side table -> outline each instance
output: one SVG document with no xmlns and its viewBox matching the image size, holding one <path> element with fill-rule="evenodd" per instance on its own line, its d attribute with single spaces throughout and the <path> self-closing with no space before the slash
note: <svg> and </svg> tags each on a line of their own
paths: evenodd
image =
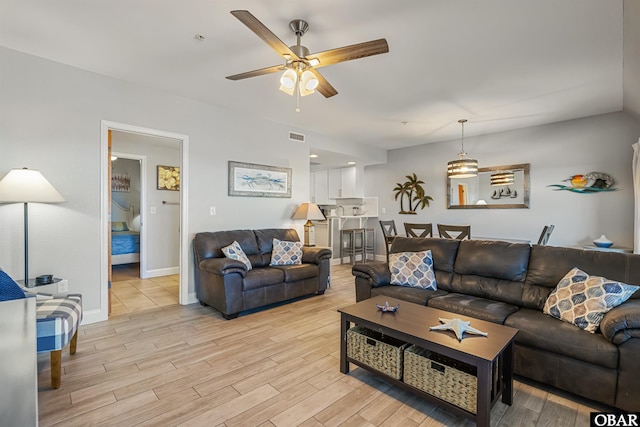
<svg viewBox="0 0 640 427">
<path fill-rule="evenodd" d="M 67 293 L 68 291 L 68 280 L 60 278 L 54 278 L 52 283 L 44 285 L 36 286 L 35 279 L 29 279 L 29 285 L 25 286 L 24 280 L 17 280 L 17 282 L 21 287 L 29 292 L 36 293 L 43 293 L 55 295 Z"/>
</svg>

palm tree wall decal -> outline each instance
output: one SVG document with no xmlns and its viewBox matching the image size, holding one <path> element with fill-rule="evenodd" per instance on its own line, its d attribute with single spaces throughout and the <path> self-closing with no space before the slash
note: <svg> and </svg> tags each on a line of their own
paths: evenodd
<svg viewBox="0 0 640 427">
<path fill-rule="evenodd" d="M 407 180 L 403 183 L 397 183 L 395 188 L 393 189 L 394 193 L 394 199 L 397 200 L 400 198 L 400 214 L 416 214 L 415 210 L 418 208 L 423 209 L 427 206 L 429 206 L 429 202 L 434 199 L 430 196 L 426 195 L 423 187 L 424 181 L 418 179 L 416 173 L 406 176 Z M 406 196 L 409 204 L 409 210 L 405 212 L 404 205 L 404 199 Z"/>
</svg>

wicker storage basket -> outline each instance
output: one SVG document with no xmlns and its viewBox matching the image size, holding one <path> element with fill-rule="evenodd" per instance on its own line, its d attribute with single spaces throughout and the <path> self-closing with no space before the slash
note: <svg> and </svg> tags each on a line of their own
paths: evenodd
<svg viewBox="0 0 640 427">
<path fill-rule="evenodd" d="M 347 331 L 347 356 L 359 362 L 396 379 L 402 379 L 402 374 L 404 350 L 409 345 L 402 341 L 359 326 L 355 326 Z"/>
<path fill-rule="evenodd" d="M 474 414 L 477 412 L 477 371 L 475 367 L 413 345 L 405 350 L 404 363 L 404 382 L 414 387 L 464 409 Z"/>
</svg>

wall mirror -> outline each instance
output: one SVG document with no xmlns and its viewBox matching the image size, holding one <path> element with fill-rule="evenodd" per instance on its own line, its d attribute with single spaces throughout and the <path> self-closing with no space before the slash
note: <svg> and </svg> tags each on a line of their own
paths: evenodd
<svg viewBox="0 0 640 427">
<path fill-rule="evenodd" d="M 530 163 L 480 168 L 478 169 L 479 173 L 477 177 L 471 178 L 447 178 L 447 208 L 452 209 L 482 209 L 529 208 L 530 176 L 529 178 Z"/>
</svg>

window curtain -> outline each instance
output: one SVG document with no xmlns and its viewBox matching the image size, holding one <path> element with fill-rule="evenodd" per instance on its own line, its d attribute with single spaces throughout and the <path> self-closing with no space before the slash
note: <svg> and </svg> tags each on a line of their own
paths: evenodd
<svg viewBox="0 0 640 427">
<path fill-rule="evenodd" d="M 632 165 L 633 171 L 634 201 L 635 199 L 634 218 L 634 253 L 640 253 L 640 138 L 637 143 L 632 145 L 634 152 Z"/>
</svg>

